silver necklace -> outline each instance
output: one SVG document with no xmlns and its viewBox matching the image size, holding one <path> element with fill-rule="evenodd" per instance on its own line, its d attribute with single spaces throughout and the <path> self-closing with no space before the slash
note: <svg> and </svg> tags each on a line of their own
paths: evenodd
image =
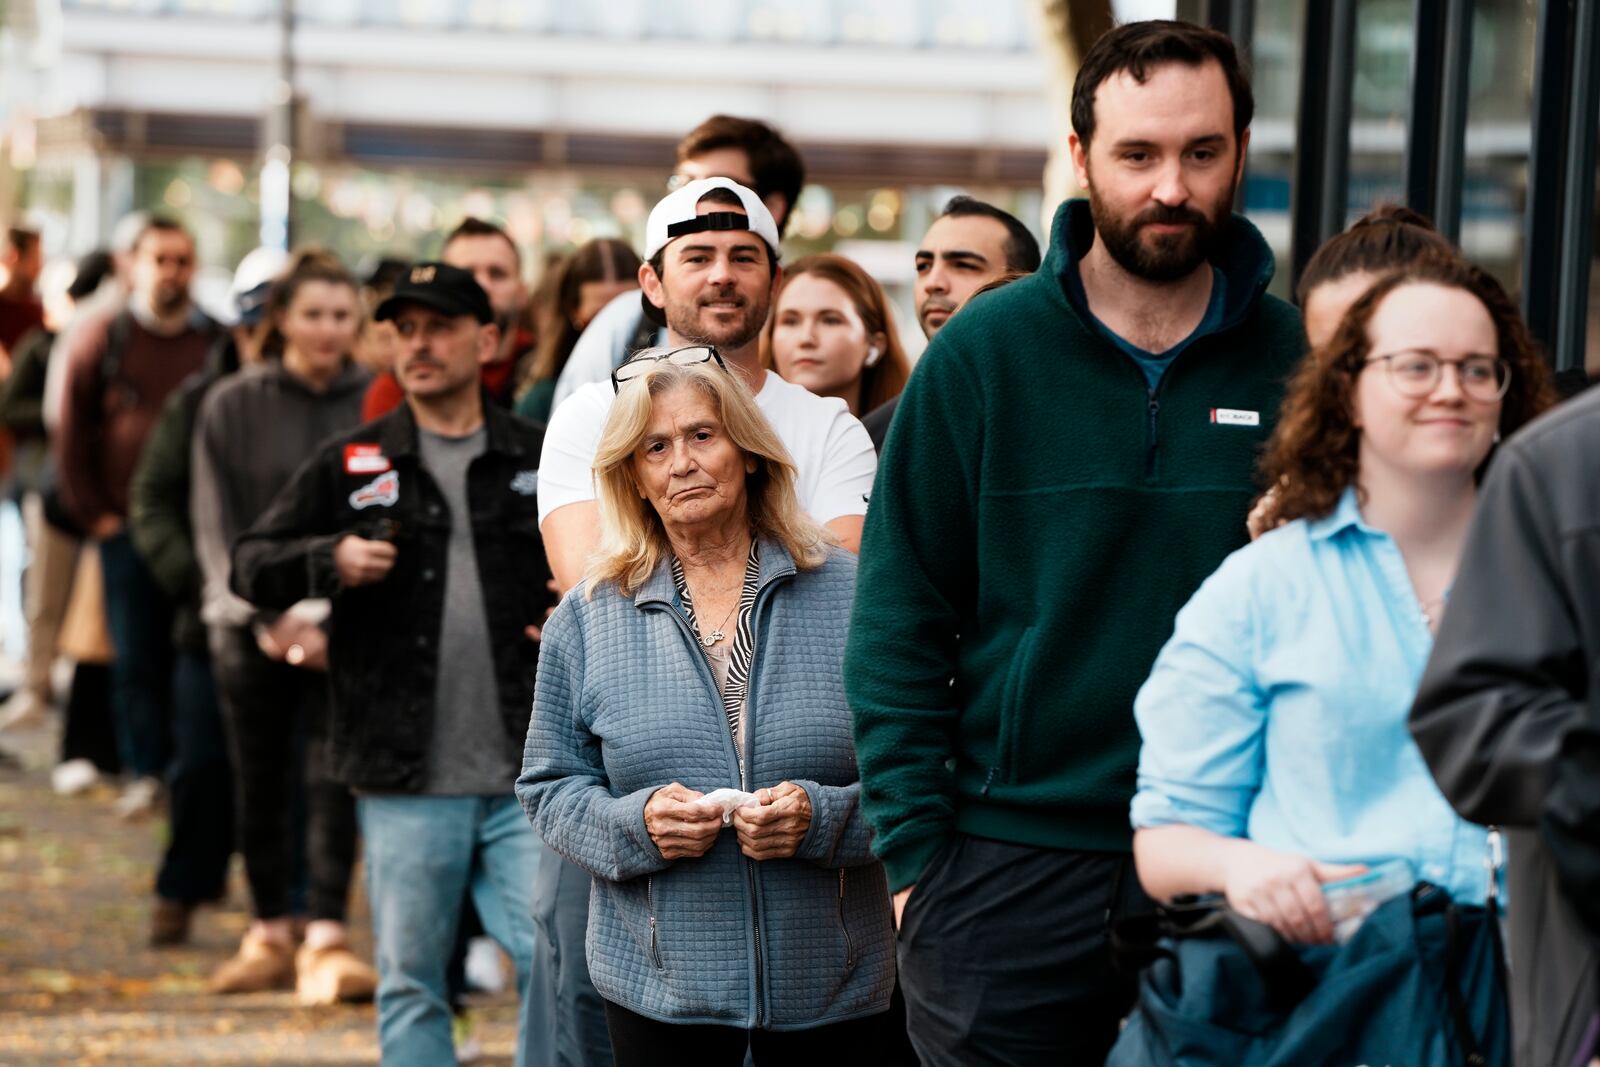
<svg viewBox="0 0 1600 1067">
<path fill-rule="evenodd" d="M 709 649 L 724 639 L 726 635 L 722 627 L 726 626 L 734 611 L 740 603 L 736 600 L 720 624 L 708 635 L 701 635 L 697 615 L 694 621 L 694 626 L 698 640 L 705 648 Z"/>
</svg>

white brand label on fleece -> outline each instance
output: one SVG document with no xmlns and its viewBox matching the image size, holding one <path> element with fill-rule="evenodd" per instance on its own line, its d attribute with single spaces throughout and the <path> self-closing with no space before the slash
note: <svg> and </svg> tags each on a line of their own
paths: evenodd
<svg viewBox="0 0 1600 1067">
<path fill-rule="evenodd" d="M 1257 427 L 1261 424 L 1259 412 L 1245 410 L 1218 408 L 1210 410 L 1210 422 L 1217 425 L 1248 427 Z"/>
</svg>

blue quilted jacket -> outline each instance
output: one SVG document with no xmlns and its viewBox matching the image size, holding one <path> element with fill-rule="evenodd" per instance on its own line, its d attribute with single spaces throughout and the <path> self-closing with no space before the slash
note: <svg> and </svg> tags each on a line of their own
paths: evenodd
<svg viewBox="0 0 1600 1067">
<path fill-rule="evenodd" d="M 701 858 L 666 862 L 646 832 L 643 811 L 653 791 L 676 780 L 700 792 L 741 785 L 737 755 L 710 667 L 694 641 L 666 563 L 630 600 L 608 584 L 587 601 L 581 586 L 567 596 L 545 626 L 532 715 L 517 793 L 535 828 L 553 849 L 593 874 L 586 950 L 591 977 L 601 996 L 639 1014 L 665 1021 L 792 1031 L 886 1011 L 894 980 L 894 939 L 885 874 L 870 852 L 868 827 L 860 812 L 858 776 L 841 668 L 856 571 L 854 556 L 836 549 L 819 569 L 800 572 L 780 545 L 764 540 L 753 620 L 756 641 L 744 744 L 750 791 L 792 780 L 807 791 L 814 814 L 795 858 L 757 862 L 742 856 L 732 828 Z"/>
</svg>

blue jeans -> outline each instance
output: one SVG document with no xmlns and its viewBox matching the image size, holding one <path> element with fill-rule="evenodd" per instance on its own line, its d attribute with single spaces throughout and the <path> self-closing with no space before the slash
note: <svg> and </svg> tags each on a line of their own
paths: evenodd
<svg viewBox="0 0 1600 1067">
<path fill-rule="evenodd" d="M 540 866 L 533 892 L 533 911 L 537 929 L 534 972 L 529 998 L 530 1027 L 547 1038 L 528 1067 L 612 1067 L 613 1055 L 603 1000 L 592 985 L 584 951 L 592 879 L 589 873 L 549 850 Z"/>
<path fill-rule="evenodd" d="M 477 797 L 368 795 L 358 798 L 379 975 L 377 1010 L 381 1056 L 384 1067 L 433 1067 L 455 1064 L 445 973 L 455 940 L 461 903 L 469 887 L 486 932 L 506 950 L 514 963 L 521 1007 L 516 1065 L 526 1067 L 531 1061 L 528 997 L 534 938 L 531 897 L 543 847 L 514 796 Z"/>
<path fill-rule="evenodd" d="M 169 703 L 173 676 L 172 611 L 167 595 L 153 579 L 126 530 L 100 543 L 105 593 L 106 621 L 115 649 L 112 671 L 112 701 L 119 751 L 124 771 L 137 778 L 163 776 L 168 755 Z"/>
</svg>

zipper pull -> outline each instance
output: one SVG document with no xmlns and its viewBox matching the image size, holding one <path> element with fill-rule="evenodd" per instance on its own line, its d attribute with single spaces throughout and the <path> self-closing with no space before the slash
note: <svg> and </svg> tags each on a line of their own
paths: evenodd
<svg viewBox="0 0 1600 1067">
<path fill-rule="evenodd" d="M 980 791 L 980 796 L 987 796 L 998 769 L 997 767 L 991 767 L 988 771 L 984 784 Z"/>
</svg>

